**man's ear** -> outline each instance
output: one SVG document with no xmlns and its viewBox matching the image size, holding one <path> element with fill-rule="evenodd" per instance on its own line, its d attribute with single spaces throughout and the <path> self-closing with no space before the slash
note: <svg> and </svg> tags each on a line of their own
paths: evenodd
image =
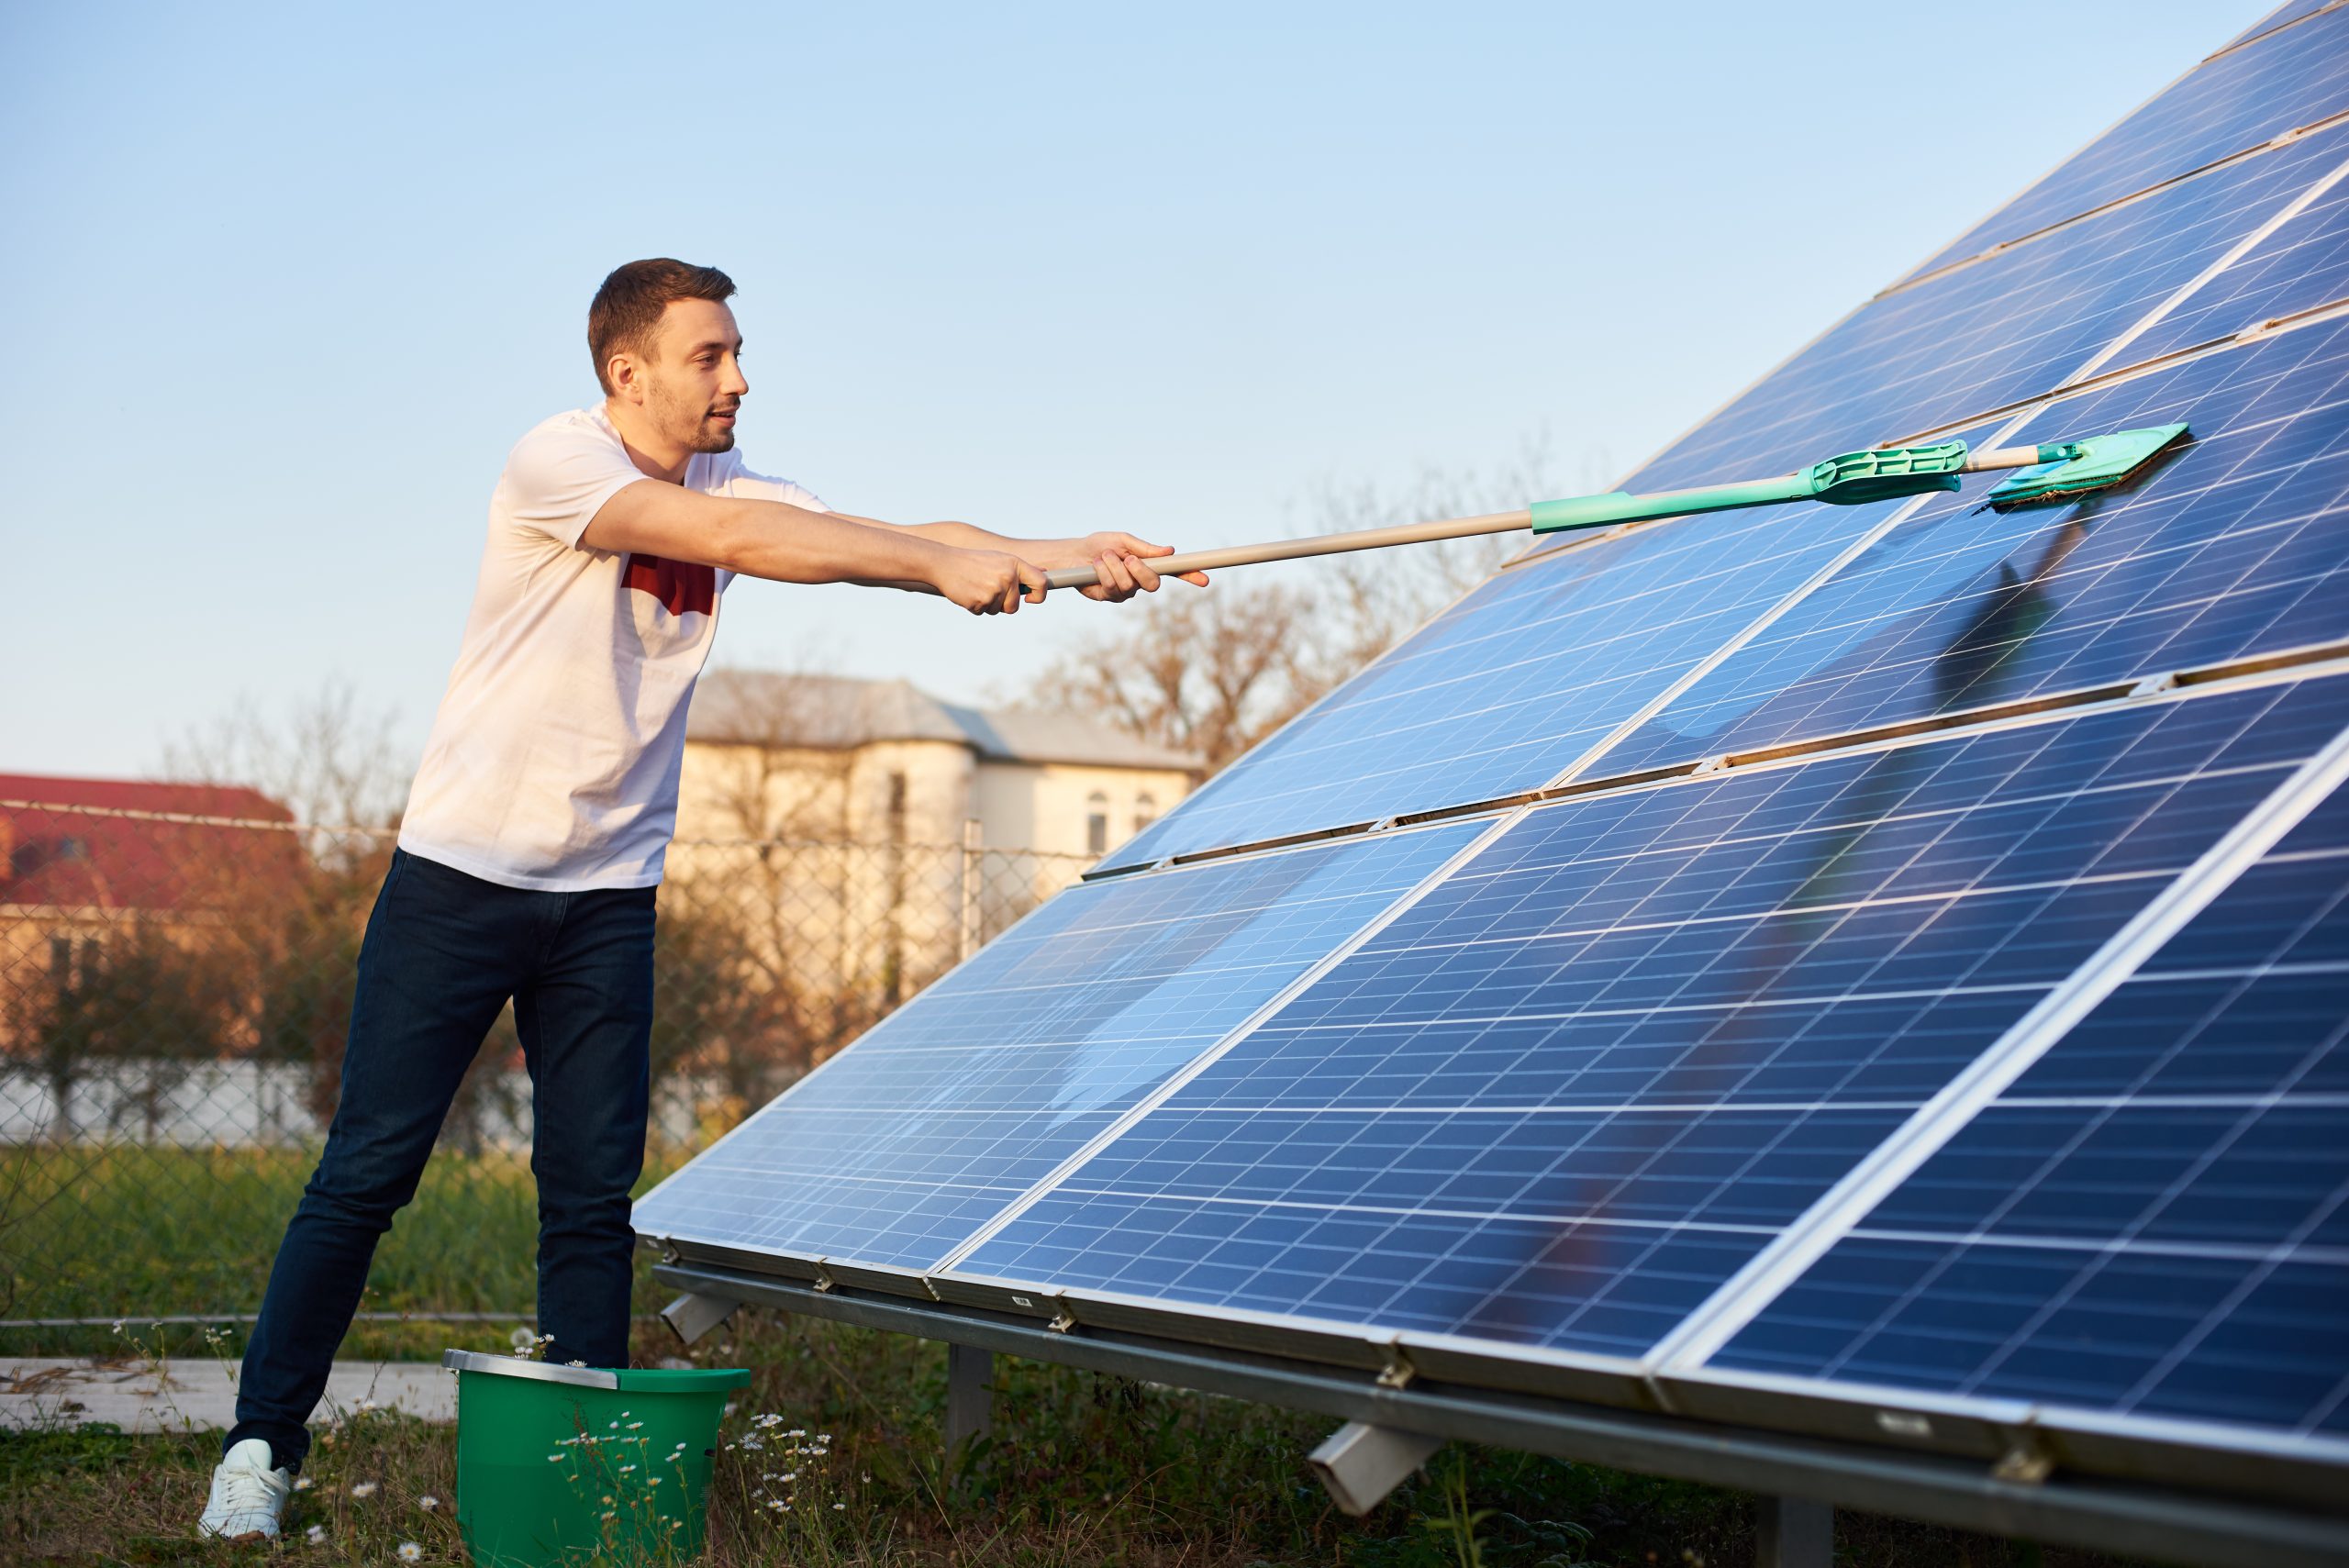
<svg viewBox="0 0 2349 1568">
<path fill-rule="evenodd" d="M 633 356 L 625 350 L 612 355 L 607 364 L 607 373 L 615 395 L 641 406 L 645 397 L 644 382 Z"/>
</svg>

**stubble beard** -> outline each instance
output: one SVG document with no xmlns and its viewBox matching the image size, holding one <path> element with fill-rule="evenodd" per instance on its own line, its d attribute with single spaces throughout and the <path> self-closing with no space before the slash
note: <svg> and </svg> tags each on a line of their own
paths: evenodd
<svg viewBox="0 0 2349 1568">
<path fill-rule="evenodd" d="M 674 406 L 666 411 L 664 422 L 679 431 L 681 443 L 691 452 L 705 454 L 721 453 L 733 450 L 736 433 L 732 428 L 712 426 L 710 412 L 706 405 L 688 408 Z"/>
</svg>

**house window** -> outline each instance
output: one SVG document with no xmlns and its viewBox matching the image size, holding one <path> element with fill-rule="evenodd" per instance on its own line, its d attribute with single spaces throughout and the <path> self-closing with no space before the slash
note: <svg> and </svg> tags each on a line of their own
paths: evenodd
<svg viewBox="0 0 2349 1568">
<path fill-rule="evenodd" d="M 1134 831 L 1138 834 L 1149 827 L 1155 819 L 1157 814 L 1154 797 L 1150 792 L 1141 792 L 1136 796 L 1133 822 Z"/>
<path fill-rule="evenodd" d="M 1106 794 L 1096 790 L 1089 795 L 1087 802 L 1086 834 L 1087 852 L 1096 856 L 1107 853 L 1108 846 L 1108 802 Z"/>
</svg>

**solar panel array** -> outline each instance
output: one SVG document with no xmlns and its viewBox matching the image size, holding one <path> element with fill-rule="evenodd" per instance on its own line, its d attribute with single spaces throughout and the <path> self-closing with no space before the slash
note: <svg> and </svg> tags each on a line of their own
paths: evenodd
<svg viewBox="0 0 2349 1568">
<path fill-rule="evenodd" d="M 1625 482 L 1642 490 L 1776 473 L 1838 450 L 1928 436 L 2032 442 L 2183 419 L 2193 441 L 2127 487 L 2066 505 L 1993 513 L 1978 480 L 1956 495 L 1671 520 L 1532 550 L 1351 681 L 640 1202 L 637 1229 L 687 1251 L 774 1272 L 1438 1377 L 1831 1430 L 1859 1407 L 1875 1439 L 1962 1449 L 1989 1429 L 2063 1434 L 2068 1462 L 2209 1482 L 2208 1455 L 2259 1454 L 2265 1486 L 2349 1465 L 2349 6 L 2280 10 L 1742 394 Z"/>
<path fill-rule="evenodd" d="M 2349 1263 L 2349 1140 L 2342 1138 L 2349 1067 L 2349 790 L 2339 790 L 1971 1120 L 1731 1340 L 1716 1364 L 1993 1396 L 2042 1399 L 2185 1419 L 2250 1419 L 2287 1431 L 2349 1436 L 2343 1268 Z"/>
</svg>

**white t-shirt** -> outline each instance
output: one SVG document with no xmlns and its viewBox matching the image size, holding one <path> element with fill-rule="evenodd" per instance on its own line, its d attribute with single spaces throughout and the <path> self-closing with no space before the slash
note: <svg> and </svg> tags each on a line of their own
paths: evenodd
<svg viewBox="0 0 2349 1568">
<path fill-rule="evenodd" d="M 582 532 L 613 494 L 649 476 L 635 467 L 603 408 L 562 413 L 535 428 L 513 448 L 490 505 L 486 544 L 462 644 L 412 787 L 398 841 L 404 850 L 501 884 L 549 892 L 648 886 L 659 883 L 674 820 L 688 702 L 711 645 L 729 572 L 647 555 L 602 551 L 579 544 Z M 820 512 L 824 504 L 798 485 L 751 473 L 734 452 L 692 456 L 684 484 L 710 495 L 786 502 Z"/>
</svg>

